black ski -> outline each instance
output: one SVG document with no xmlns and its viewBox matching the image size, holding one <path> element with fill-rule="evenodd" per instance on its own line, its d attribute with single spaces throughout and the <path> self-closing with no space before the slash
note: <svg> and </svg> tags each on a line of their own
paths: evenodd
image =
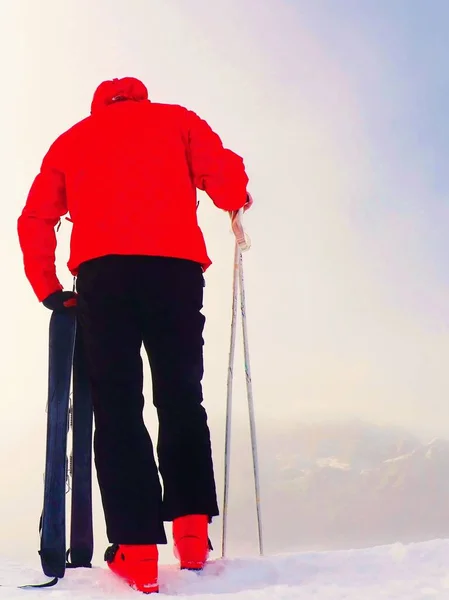
<svg viewBox="0 0 449 600">
<path fill-rule="evenodd" d="M 70 549 L 67 554 L 68 561 L 66 566 L 70 568 L 83 567 L 90 567 L 93 554 L 92 486 L 92 441 L 93 419 L 92 405 L 80 328 L 77 328 L 74 356 L 73 375 L 72 428 L 72 444 L 71 471 L 72 479 Z"/>
<path fill-rule="evenodd" d="M 77 326 L 76 310 L 68 310 L 62 313 L 52 312 L 49 331 L 49 365 L 47 417 L 47 434 L 43 509 L 40 520 L 40 548 L 39 553 L 44 574 L 51 579 L 43 583 L 18 586 L 24 589 L 54 586 L 59 579 L 64 577 L 66 568 L 90 567 L 93 554 L 92 491 L 92 446 L 93 412 L 83 347 L 80 330 Z M 70 547 L 66 546 L 66 497 L 69 487 L 69 475 L 71 475 L 71 500 Z M 69 466 L 67 458 L 68 431 L 72 424 L 72 454 Z M 70 391 L 73 378 L 72 404 L 70 408 Z"/>
<path fill-rule="evenodd" d="M 49 330 L 49 357 L 46 454 L 43 509 L 40 521 L 40 548 L 39 552 L 44 573 L 51 578 L 61 578 L 65 575 L 66 561 L 66 512 L 65 507 L 68 412 L 76 326 L 76 316 L 74 310 L 63 313 L 52 313 Z"/>
</svg>

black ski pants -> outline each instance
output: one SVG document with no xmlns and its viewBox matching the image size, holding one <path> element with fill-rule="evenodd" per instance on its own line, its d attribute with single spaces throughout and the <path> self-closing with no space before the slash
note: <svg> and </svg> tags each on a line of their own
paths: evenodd
<svg viewBox="0 0 449 600">
<path fill-rule="evenodd" d="M 191 261 L 163 257 L 110 255 L 82 263 L 77 280 L 79 320 L 85 344 L 93 400 L 95 424 L 94 444 L 95 462 L 109 541 L 121 544 L 166 544 L 163 522 L 188 514 L 207 514 L 211 518 L 218 514 L 209 429 L 205 410 L 202 404 L 203 350 L 203 331 L 205 319 L 202 313 L 204 279 L 201 266 Z M 150 437 L 143 420 L 143 366 L 141 356 L 142 343 L 148 356 L 151 370 L 154 403 L 158 417 L 157 466 Z"/>
</svg>

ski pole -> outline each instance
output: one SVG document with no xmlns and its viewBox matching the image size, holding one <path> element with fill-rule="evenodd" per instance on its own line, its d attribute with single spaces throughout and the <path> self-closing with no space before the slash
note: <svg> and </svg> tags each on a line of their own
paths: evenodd
<svg viewBox="0 0 449 600">
<path fill-rule="evenodd" d="M 260 483 L 258 461 L 254 406 L 252 384 L 247 326 L 246 309 L 244 279 L 242 253 L 239 251 L 239 280 L 243 339 L 244 351 L 245 378 L 246 380 L 247 396 L 250 430 L 252 452 L 256 507 L 257 524 L 258 528 L 259 550 L 260 555 L 263 556 L 263 546 L 262 525 L 260 501 Z"/>
<path fill-rule="evenodd" d="M 236 323 L 237 315 L 237 299 L 238 289 L 240 286 L 240 299 L 244 348 L 245 374 L 250 425 L 254 480 L 255 489 L 259 547 L 260 555 L 263 555 L 263 547 L 262 524 L 260 505 L 260 486 L 256 434 L 251 372 L 250 367 L 245 298 L 242 252 L 248 250 L 251 244 L 249 237 L 244 230 L 242 224 L 242 210 L 231 214 L 232 227 L 236 240 L 234 257 L 232 315 L 227 387 L 225 450 L 225 470 L 223 516 L 222 549 L 222 557 L 225 557 L 226 549 L 227 517 L 229 490 L 229 477 L 230 453 L 233 370 L 235 351 Z"/>
<path fill-rule="evenodd" d="M 229 490 L 229 473 L 230 457 L 231 425 L 232 401 L 233 372 L 235 349 L 237 311 L 238 299 L 237 301 L 238 288 L 238 283 L 239 249 L 236 242 L 235 247 L 233 277 L 233 292 L 232 309 L 231 328 L 229 358 L 227 381 L 226 422 L 225 439 L 225 457 L 224 480 L 223 520 L 222 521 L 222 557 L 225 557 L 226 551 L 227 527 L 228 504 Z"/>
</svg>

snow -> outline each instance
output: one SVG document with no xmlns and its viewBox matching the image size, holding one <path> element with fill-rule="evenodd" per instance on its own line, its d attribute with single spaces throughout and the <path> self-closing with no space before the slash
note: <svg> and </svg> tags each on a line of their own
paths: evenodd
<svg viewBox="0 0 449 600">
<path fill-rule="evenodd" d="M 407 460 L 416 453 L 414 449 L 412 452 L 401 455 L 398 456 L 393 458 L 387 459 L 383 461 L 385 464 L 398 462 L 402 461 Z"/>
<path fill-rule="evenodd" d="M 160 567 L 160 594 L 167 597 L 184 596 L 191 600 L 225 600 L 229 598 L 255 600 L 432 600 L 449 600 L 449 540 L 437 540 L 429 542 L 406 545 L 399 544 L 360 550 L 290 554 L 271 557 L 216 560 L 206 567 L 202 574 L 180 571 L 173 565 Z M 28 565 L 18 565 L 8 561 L 0 560 L 0 583 L 7 586 L 0 589 L 0 600 L 24 598 L 37 594 L 39 598 L 93 600 L 140 598 L 141 594 L 132 590 L 101 565 L 88 569 L 67 570 L 65 578 L 54 587 L 41 590 L 16 590 L 15 585 L 45 580 L 39 570 Z"/>
<path fill-rule="evenodd" d="M 326 458 L 321 458 L 316 460 L 317 466 L 321 468 L 331 468 L 343 470 L 351 470 L 351 466 L 347 463 L 340 462 L 337 457 L 328 457 Z"/>
</svg>

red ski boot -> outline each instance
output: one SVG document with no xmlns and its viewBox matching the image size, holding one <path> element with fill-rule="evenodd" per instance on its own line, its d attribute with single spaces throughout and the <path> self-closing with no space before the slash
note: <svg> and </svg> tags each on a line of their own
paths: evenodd
<svg viewBox="0 0 449 600">
<path fill-rule="evenodd" d="M 157 545 L 134 545 L 114 544 L 107 549 L 105 553 L 105 558 L 111 571 L 123 579 L 133 588 L 147 594 L 159 591 L 158 582 L 158 550 Z"/>
<path fill-rule="evenodd" d="M 181 569 L 198 570 L 203 569 L 209 554 L 210 544 L 208 537 L 208 515 L 187 515 L 174 519 L 172 528 L 174 544 L 174 551 L 175 557 L 179 559 Z"/>
</svg>

